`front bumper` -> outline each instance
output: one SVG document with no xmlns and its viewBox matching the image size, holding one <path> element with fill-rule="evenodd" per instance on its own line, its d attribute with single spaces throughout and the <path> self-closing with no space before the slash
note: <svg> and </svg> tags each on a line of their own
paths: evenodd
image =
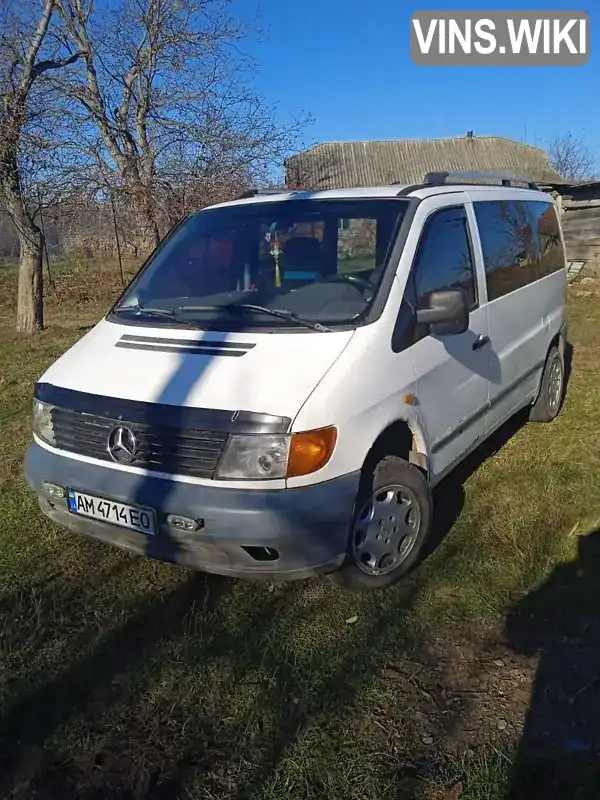
<svg viewBox="0 0 600 800">
<path fill-rule="evenodd" d="M 331 481 L 300 488 L 268 491 L 235 489 L 191 484 L 148 475 L 136 475 L 102 465 L 90 464 L 44 448 L 35 443 L 30 445 L 26 453 L 25 472 L 29 484 L 36 493 L 42 510 L 52 520 L 69 529 L 138 553 L 203 571 L 243 578 L 295 579 L 333 571 L 344 561 L 359 479 L 358 472 Z M 65 501 L 47 498 L 42 491 L 43 481 L 128 503 L 156 508 L 159 529 L 156 535 L 150 536 L 103 522 L 71 514 Z M 203 520 L 203 526 L 196 532 L 181 532 L 166 523 L 167 514 L 176 514 Z M 264 560 L 266 548 L 277 553 L 275 560 Z"/>
</svg>

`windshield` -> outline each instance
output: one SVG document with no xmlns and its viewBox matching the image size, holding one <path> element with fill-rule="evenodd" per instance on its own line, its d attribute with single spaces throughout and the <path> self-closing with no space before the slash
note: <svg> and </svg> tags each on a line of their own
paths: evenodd
<svg viewBox="0 0 600 800">
<path fill-rule="evenodd" d="M 112 313 L 120 318 L 151 324 L 178 324 L 227 330 L 252 327 L 286 328 L 301 326 L 319 331 L 335 325 L 356 323 L 368 309 L 379 287 L 399 225 L 407 208 L 407 201 L 395 199 L 346 201 L 299 200 L 258 203 L 202 211 L 189 218 L 170 236 L 134 281 Z"/>
</svg>

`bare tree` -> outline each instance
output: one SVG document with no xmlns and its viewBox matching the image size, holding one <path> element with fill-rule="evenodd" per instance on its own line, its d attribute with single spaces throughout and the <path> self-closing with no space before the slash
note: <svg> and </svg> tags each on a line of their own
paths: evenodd
<svg viewBox="0 0 600 800">
<path fill-rule="evenodd" d="M 55 11 L 55 0 L 44 0 L 30 5 L 22 0 L 1 0 L 0 5 L 0 200 L 16 229 L 19 238 L 20 256 L 17 314 L 17 331 L 32 332 L 43 327 L 43 284 L 42 269 L 43 235 L 36 221 L 37 210 L 32 199 L 27 196 L 22 166 L 25 159 L 33 160 L 42 147 L 43 115 L 50 106 L 49 98 L 35 93 L 45 74 L 75 62 L 80 55 L 76 52 L 65 52 L 58 39 L 49 33 Z"/>
<path fill-rule="evenodd" d="M 555 137 L 547 146 L 547 150 L 551 166 L 564 177 L 574 181 L 594 179 L 595 160 L 593 152 L 581 139 L 569 133 L 565 135 Z"/>
<path fill-rule="evenodd" d="M 94 8 L 93 0 L 57 0 L 72 46 L 83 54 L 76 77 L 62 82 L 62 90 L 78 104 L 77 145 L 88 153 L 96 165 L 100 186 L 107 183 L 128 199 L 148 248 L 158 242 L 163 224 L 160 198 L 190 194 L 200 186 L 245 184 L 268 174 L 294 146 L 306 119 L 294 120 L 286 128 L 278 125 L 272 112 L 254 90 L 248 77 L 255 65 L 240 49 L 253 30 L 230 13 L 231 0 L 123 0 L 117 7 Z"/>
</svg>

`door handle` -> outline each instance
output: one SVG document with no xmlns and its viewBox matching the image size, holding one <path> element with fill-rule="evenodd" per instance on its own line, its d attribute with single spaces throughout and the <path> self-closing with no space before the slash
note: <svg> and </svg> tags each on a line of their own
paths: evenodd
<svg viewBox="0 0 600 800">
<path fill-rule="evenodd" d="M 480 349 L 491 343 L 490 337 L 486 335 L 479 335 L 474 343 L 473 342 L 472 349 L 475 351 Z"/>
</svg>

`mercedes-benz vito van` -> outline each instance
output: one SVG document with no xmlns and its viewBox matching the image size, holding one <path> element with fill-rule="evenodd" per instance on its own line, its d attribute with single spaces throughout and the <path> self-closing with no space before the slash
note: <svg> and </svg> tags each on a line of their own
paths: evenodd
<svg viewBox="0 0 600 800">
<path fill-rule="evenodd" d="M 563 238 L 553 199 L 529 182 L 502 177 L 437 174 L 417 186 L 253 194 L 240 200 L 211 207 L 189 216 L 163 241 L 104 319 L 49 368 L 36 385 L 33 415 L 34 440 L 26 454 L 26 475 L 46 515 L 63 526 L 128 549 L 212 573 L 251 578 L 298 578 L 325 572 L 348 587 L 384 587 L 416 565 L 432 527 L 432 487 L 510 416 L 527 406 L 532 420 L 550 422 L 561 409 L 564 381 L 566 271 Z"/>
</svg>

